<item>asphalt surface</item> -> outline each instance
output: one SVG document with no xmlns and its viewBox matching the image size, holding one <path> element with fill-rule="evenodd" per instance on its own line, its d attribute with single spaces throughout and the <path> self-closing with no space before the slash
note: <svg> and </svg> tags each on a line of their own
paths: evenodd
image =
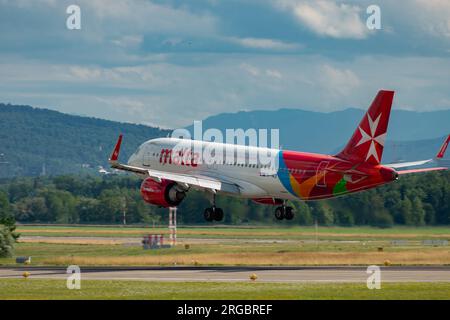
<svg viewBox="0 0 450 320">
<path fill-rule="evenodd" d="M 354 282 L 366 282 L 369 275 L 366 267 L 349 267 L 345 266 L 317 267 L 183 267 L 81 267 L 81 278 L 85 280 L 129 280 L 152 281 L 223 281 L 227 282 L 240 281 L 249 281 L 252 274 L 257 275 L 257 282 L 286 282 L 299 283 L 320 282 L 331 283 Z M 381 281 L 386 282 L 450 282 L 450 266 L 406 266 L 402 267 L 381 267 Z M 68 275 L 65 268 L 57 267 L 0 267 L 0 279 L 11 278 L 22 278 L 25 271 L 30 272 L 30 278 L 43 279 L 66 279 Z"/>
<path fill-rule="evenodd" d="M 81 236 L 69 236 L 65 237 L 57 236 L 25 236 L 21 235 L 20 240 L 22 242 L 52 242 L 59 243 L 91 241 L 94 243 L 97 242 L 113 242 L 118 244 L 140 246 L 142 245 L 142 237 L 111 237 Z M 212 244 L 235 243 L 297 243 L 301 242 L 306 243 L 315 243 L 315 240 L 277 239 L 268 239 L 226 238 L 194 238 L 196 237 L 183 238 L 177 237 L 177 243 L 182 244 L 197 244 L 195 243 L 204 244 Z M 339 243 L 355 243 L 360 241 L 350 241 L 340 240 Z M 328 243 L 333 241 L 326 240 Z M 168 241 L 167 237 L 165 241 Z"/>
</svg>

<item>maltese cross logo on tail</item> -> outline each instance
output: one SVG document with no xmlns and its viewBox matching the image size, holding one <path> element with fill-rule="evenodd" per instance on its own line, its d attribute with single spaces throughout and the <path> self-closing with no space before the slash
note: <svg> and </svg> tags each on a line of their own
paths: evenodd
<svg viewBox="0 0 450 320">
<path fill-rule="evenodd" d="M 356 163 L 367 163 L 371 165 L 379 165 L 381 161 L 385 142 L 390 114 L 394 93 L 393 91 L 380 90 L 366 113 L 363 117 L 359 125 L 353 134 L 351 138 L 345 147 L 337 156 L 342 159 Z"/>
<path fill-rule="evenodd" d="M 355 147 L 365 144 L 367 142 L 371 142 L 366 156 L 366 162 L 372 155 L 378 163 L 380 162 L 376 145 L 377 143 L 383 149 L 386 136 L 386 132 L 383 133 L 376 136 L 378 125 L 382 114 L 380 113 L 378 117 L 377 117 L 375 121 L 371 118 L 369 114 L 367 114 L 368 123 L 369 127 L 369 133 L 360 127 L 358 128 L 362 136 L 360 140 Z"/>
</svg>

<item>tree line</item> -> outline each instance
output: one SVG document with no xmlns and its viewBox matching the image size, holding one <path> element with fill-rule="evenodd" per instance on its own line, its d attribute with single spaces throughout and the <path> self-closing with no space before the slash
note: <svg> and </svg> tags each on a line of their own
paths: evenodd
<svg viewBox="0 0 450 320">
<path fill-rule="evenodd" d="M 403 176 L 398 181 L 382 187 L 355 194 L 327 200 L 308 202 L 295 201 L 291 203 L 296 213 L 293 221 L 276 221 L 273 214 L 274 207 L 254 203 L 252 200 L 221 196 L 217 196 L 217 203 L 225 212 L 224 224 L 283 224 L 312 225 L 316 221 L 322 225 L 338 225 L 342 226 L 365 225 L 388 227 L 395 225 L 421 226 L 428 225 L 450 225 L 450 172 L 431 172 L 431 173 Z M 122 224 L 125 216 L 127 224 L 166 224 L 168 219 L 167 209 L 159 208 L 148 204 L 143 201 L 140 194 L 141 179 L 131 175 L 61 175 L 63 176 L 5 179 L 0 181 L 0 224 L 9 225 L 15 220 L 22 223 L 97 224 Z M 202 192 L 190 191 L 187 198 L 180 204 L 178 218 L 180 224 L 205 224 L 203 217 L 203 209 L 211 205 Z"/>
<path fill-rule="evenodd" d="M 19 236 L 15 231 L 15 219 L 8 199 L 5 193 L 0 192 L 0 257 L 7 257 L 12 255 L 14 248 L 14 244 L 16 240 Z"/>
</svg>

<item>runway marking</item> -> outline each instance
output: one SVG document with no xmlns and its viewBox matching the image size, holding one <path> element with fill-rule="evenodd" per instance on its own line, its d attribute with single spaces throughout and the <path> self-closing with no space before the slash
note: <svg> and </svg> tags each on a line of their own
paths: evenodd
<svg viewBox="0 0 450 320">
<path fill-rule="evenodd" d="M 180 267 L 176 268 L 169 267 L 165 268 L 145 269 L 121 268 L 114 269 L 113 267 L 105 268 L 101 267 L 97 268 L 89 267 L 84 271 L 81 266 L 82 280 L 128 280 L 151 281 L 164 281 L 215 282 L 231 282 L 250 281 L 249 276 L 253 273 L 258 275 L 258 282 L 323 283 L 366 282 L 368 276 L 364 267 L 347 268 L 343 267 L 325 267 L 291 268 L 252 268 L 229 267 L 223 268 L 184 268 Z M 450 267 L 394 267 L 392 268 L 382 268 L 382 282 L 450 282 Z M 0 278 L 20 278 L 25 270 L 31 273 L 30 278 L 43 279 L 66 279 L 67 275 L 64 268 L 50 268 L 40 267 L 36 268 L 28 267 L 20 268 L 0 268 Z"/>
</svg>

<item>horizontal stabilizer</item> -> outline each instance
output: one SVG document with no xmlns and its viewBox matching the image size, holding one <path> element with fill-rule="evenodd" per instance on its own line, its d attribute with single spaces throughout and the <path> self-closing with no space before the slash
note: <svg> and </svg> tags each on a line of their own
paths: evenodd
<svg viewBox="0 0 450 320">
<path fill-rule="evenodd" d="M 395 169 L 407 167 L 423 165 L 427 163 L 429 163 L 433 161 L 433 159 L 426 159 L 428 160 L 423 160 L 411 162 L 407 162 L 388 164 L 383 164 L 384 166 L 389 167 Z"/>
<path fill-rule="evenodd" d="M 398 174 L 401 175 L 415 173 L 425 172 L 436 171 L 448 170 L 448 168 L 444 167 L 434 167 L 436 168 L 431 168 L 413 169 L 409 170 L 397 171 Z"/>
<path fill-rule="evenodd" d="M 446 150 L 448 146 L 450 139 L 450 135 L 448 135 L 442 146 L 440 148 L 437 154 L 435 159 L 420 160 L 411 162 L 394 163 L 390 164 L 384 164 L 384 166 L 389 167 L 395 169 L 403 168 L 423 165 L 429 163 L 440 163 L 439 160 L 441 160 L 444 156 Z"/>
</svg>

